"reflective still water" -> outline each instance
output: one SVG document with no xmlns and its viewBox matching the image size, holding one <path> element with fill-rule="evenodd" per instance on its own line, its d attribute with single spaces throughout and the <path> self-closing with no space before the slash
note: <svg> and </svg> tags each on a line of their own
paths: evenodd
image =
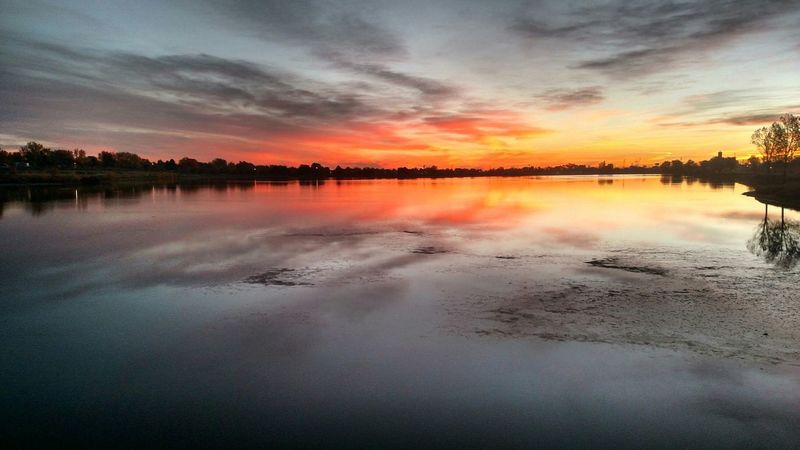
<svg viewBox="0 0 800 450">
<path fill-rule="evenodd" d="M 535 447 L 662 446 L 791 448 L 800 445 L 800 268 L 797 264 L 800 213 L 766 206 L 744 195 L 744 185 L 717 185 L 647 176 L 616 176 L 295 183 L 268 183 L 91 190 L 40 188 L 1 191 L 0 242 L 0 434 L 5 444 L 78 447 L 270 446 L 381 447 Z"/>
</svg>

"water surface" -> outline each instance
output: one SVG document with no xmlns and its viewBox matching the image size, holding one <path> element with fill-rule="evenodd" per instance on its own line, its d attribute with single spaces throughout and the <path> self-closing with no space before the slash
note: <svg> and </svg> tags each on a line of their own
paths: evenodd
<svg viewBox="0 0 800 450">
<path fill-rule="evenodd" d="M 643 176 L 260 183 L 88 190 L 47 187 L 2 191 L 0 226 L 0 366 L 2 436 L 11 444 L 72 446 L 262 446 L 266 445 L 375 447 L 602 446 L 796 447 L 800 442 L 800 319 L 796 242 L 798 213 L 764 205 L 742 195 L 746 186 Z"/>
</svg>

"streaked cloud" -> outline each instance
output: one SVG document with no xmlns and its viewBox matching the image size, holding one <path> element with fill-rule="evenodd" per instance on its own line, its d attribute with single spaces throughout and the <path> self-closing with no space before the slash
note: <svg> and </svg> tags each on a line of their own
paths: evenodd
<svg viewBox="0 0 800 450">
<path fill-rule="evenodd" d="M 599 86 L 594 86 L 590 87 L 573 89 L 557 89 L 546 91 L 538 95 L 537 98 L 544 102 L 547 110 L 554 111 L 559 111 L 582 106 L 586 106 L 602 102 L 606 98 L 603 89 Z"/>
<path fill-rule="evenodd" d="M 573 40 L 587 46 L 600 55 L 579 61 L 576 68 L 597 70 L 613 77 L 631 78 L 666 71 L 673 71 L 679 66 L 693 62 L 691 56 L 711 52 L 738 39 L 776 27 L 781 16 L 797 17 L 800 12 L 800 4 L 790 0 L 710 0 L 706 1 L 645 1 L 639 2 L 613 1 L 572 8 L 555 17 L 540 18 L 538 14 L 533 17 L 517 19 L 510 28 L 528 38 Z M 561 20 L 551 24 L 551 19 Z"/>
</svg>

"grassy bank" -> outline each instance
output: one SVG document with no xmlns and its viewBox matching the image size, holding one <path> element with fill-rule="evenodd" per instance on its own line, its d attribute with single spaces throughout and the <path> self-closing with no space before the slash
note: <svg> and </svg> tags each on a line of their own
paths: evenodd
<svg viewBox="0 0 800 450">
<path fill-rule="evenodd" d="M 233 178 L 227 175 L 180 173 L 176 172 L 158 171 L 101 169 L 91 170 L 66 170 L 50 169 L 48 170 L 29 170 L 0 174 L 0 185 L 20 186 L 25 185 L 66 185 L 70 186 L 87 185 L 110 185 L 171 184 L 180 183 L 225 181 Z"/>
</svg>

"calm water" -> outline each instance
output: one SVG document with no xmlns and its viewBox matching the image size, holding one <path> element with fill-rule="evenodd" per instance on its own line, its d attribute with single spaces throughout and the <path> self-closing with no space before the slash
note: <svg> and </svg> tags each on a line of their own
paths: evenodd
<svg viewBox="0 0 800 450">
<path fill-rule="evenodd" d="M 0 242 L 0 436 L 8 444 L 68 446 L 325 446 L 376 447 L 597 446 L 800 447 L 800 276 L 795 265 L 799 213 L 763 205 L 742 194 L 746 187 L 633 176 L 328 182 L 320 184 L 280 183 L 93 191 L 48 188 L 1 191 Z"/>
</svg>

